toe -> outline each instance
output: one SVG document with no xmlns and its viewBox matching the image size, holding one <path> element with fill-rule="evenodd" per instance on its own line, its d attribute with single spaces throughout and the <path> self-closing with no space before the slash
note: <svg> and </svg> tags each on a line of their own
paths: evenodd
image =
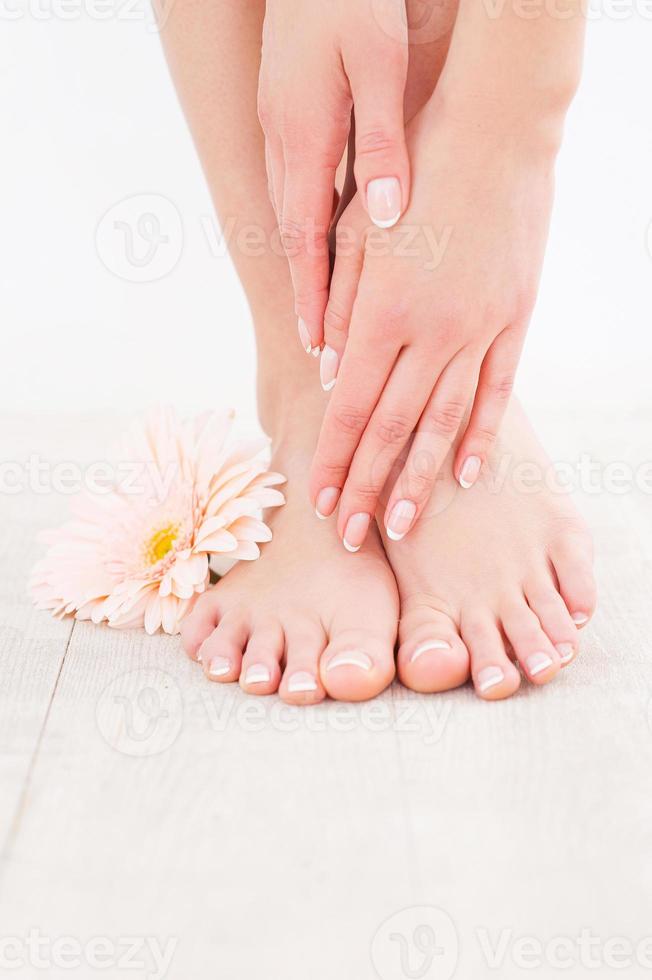
<svg viewBox="0 0 652 980">
<path fill-rule="evenodd" d="M 596 604 L 596 587 L 592 564 L 592 548 L 590 536 L 582 534 L 573 534 L 566 536 L 555 545 L 550 555 L 559 584 L 559 590 L 576 628 L 580 628 L 588 622 L 594 613 Z"/>
<path fill-rule="evenodd" d="M 375 697 L 391 683 L 395 673 L 394 658 L 394 638 L 359 629 L 333 630 L 329 643 L 320 660 L 320 676 L 323 687 L 332 698 L 344 701 L 361 701 Z"/>
<path fill-rule="evenodd" d="M 497 700 L 512 696 L 520 686 L 520 673 L 508 656 L 500 631 L 492 614 L 487 610 L 486 612 L 476 611 L 462 617 L 461 629 L 463 637 L 470 655 L 472 680 L 477 694 L 485 700 Z"/>
<path fill-rule="evenodd" d="M 247 693 L 263 695 L 271 694 L 278 689 L 281 675 L 280 665 L 284 650 L 284 634 L 280 622 L 276 620 L 267 620 L 255 626 L 248 641 L 242 664 L 240 675 L 240 685 Z"/>
<path fill-rule="evenodd" d="M 319 673 L 319 661 L 326 644 L 326 638 L 322 626 L 317 622 L 297 622 L 285 622 L 285 649 L 286 663 L 278 693 L 284 701 L 294 704 L 313 704 L 323 700 L 326 695 Z"/>
<path fill-rule="evenodd" d="M 538 619 L 542 628 L 557 651 L 562 667 L 567 666 L 578 653 L 579 645 L 578 632 L 564 601 L 556 588 L 549 574 L 543 574 L 525 586 L 525 593 L 528 603 Z"/>
<path fill-rule="evenodd" d="M 202 644 L 215 628 L 219 618 L 219 612 L 215 590 L 212 589 L 199 599 L 192 612 L 183 622 L 180 629 L 181 640 L 184 650 L 191 660 L 198 661 L 197 655 Z"/>
<path fill-rule="evenodd" d="M 397 661 L 399 678 L 404 685 L 413 690 L 426 693 L 446 691 L 464 684 L 469 676 L 469 655 L 453 620 L 446 614 L 433 607 L 421 605 L 402 614 L 399 633 L 400 645 Z"/>
<path fill-rule="evenodd" d="M 210 681 L 224 682 L 235 682 L 240 675 L 243 651 L 247 641 L 249 631 L 247 623 L 243 616 L 235 612 L 226 614 L 215 629 L 204 641 L 198 651 L 198 657 L 201 661 L 206 676 Z"/>
<path fill-rule="evenodd" d="M 542 685 L 553 679 L 560 669 L 560 656 L 548 638 L 535 614 L 526 603 L 525 596 L 521 595 L 507 602 L 503 610 L 502 621 L 504 631 L 513 649 L 518 662 L 530 681 L 537 685 Z"/>
</svg>

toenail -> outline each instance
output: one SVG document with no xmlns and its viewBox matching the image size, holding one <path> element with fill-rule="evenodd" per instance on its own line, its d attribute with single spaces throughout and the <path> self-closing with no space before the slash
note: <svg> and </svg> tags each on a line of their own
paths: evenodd
<svg viewBox="0 0 652 980">
<path fill-rule="evenodd" d="M 410 659 L 411 663 L 415 662 L 422 654 L 432 650 L 451 650 L 451 644 L 442 640 L 431 640 L 420 644 L 414 651 Z"/>
<path fill-rule="evenodd" d="M 292 693 L 312 692 L 317 690 L 317 684 L 314 678 L 310 673 L 304 671 L 300 671 L 293 674 L 289 680 L 288 691 Z"/>
<path fill-rule="evenodd" d="M 365 670 L 369 670 L 373 665 L 371 658 L 362 651 L 348 650 L 335 655 L 328 663 L 326 669 L 329 670 L 343 666 L 354 666 L 359 667 Z"/>
<path fill-rule="evenodd" d="M 399 500 L 394 505 L 389 516 L 386 526 L 387 536 L 394 541 L 399 541 L 407 534 L 414 520 L 417 510 L 417 506 L 413 501 L 407 500 Z"/>
<path fill-rule="evenodd" d="M 547 653 L 539 652 L 531 655 L 526 659 L 526 664 L 529 675 L 532 677 L 536 676 L 550 667 L 553 663 L 552 659 Z"/>
<path fill-rule="evenodd" d="M 370 515 L 365 513 L 358 513 L 351 516 L 347 522 L 343 537 L 343 544 L 347 551 L 354 553 L 359 550 L 366 536 L 370 522 Z"/>
<path fill-rule="evenodd" d="M 247 669 L 245 677 L 245 684 L 256 684 L 269 682 L 271 678 L 270 672 L 266 666 L 259 664 L 254 664 Z"/>
<path fill-rule="evenodd" d="M 226 657 L 218 656 L 213 658 L 210 662 L 208 670 L 209 676 L 214 677 L 218 677 L 223 676 L 229 673 L 231 669 L 231 663 Z"/>
<path fill-rule="evenodd" d="M 201 651 L 200 653 L 199 649 L 196 654 L 196 661 L 197 663 L 201 663 L 202 661 Z"/>
<path fill-rule="evenodd" d="M 589 616 L 582 612 L 574 612 L 571 617 L 576 626 L 581 626 L 588 622 Z"/>
<path fill-rule="evenodd" d="M 471 488 L 477 480 L 481 468 L 482 462 L 480 458 L 476 456 L 470 456 L 465 459 L 459 475 L 459 482 L 462 488 L 467 489 Z"/>
<path fill-rule="evenodd" d="M 504 674 L 502 670 L 495 666 L 489 666 L 480 670 L 477 675 L 476 681 L 478 690 L 482 693 L 499 684 L 504 680 Z"/>
<path fill-rule="evenodd" d="M 318 495 L 316 501 L 316 515 L 320 520 L 324 520 L 331 516 L 335 508 L 341 492 L 339 488 L 333 487 L 328 487 L 321 490 Z"/>
<path fill-rule="evenodd" d="M 563 664 L 569 663 L 573 658 L 575 654 L 575 649 L 571 643 L 561 643 L 557 644 L 556 648 L 560 656 L 561 662 Z"/>
</svg>

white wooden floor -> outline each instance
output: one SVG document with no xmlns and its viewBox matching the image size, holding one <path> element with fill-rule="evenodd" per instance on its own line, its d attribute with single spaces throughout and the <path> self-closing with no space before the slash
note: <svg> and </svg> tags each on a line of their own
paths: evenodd
<svg viewBox="0 0 652 980">
<path fill-rule="evenodd" d="M 440 697 L 420 697 L 395 686 L 372 705 L 280 710 L 276 697 L 252 702 L 237 687 L 209 686 L 179 651 L 178 640 L 56 622 L 32 610 L 24 579 L 41 549 L 34 534 L 65 516 L 66 498 L 59 493 L 0 493 L 0 846 L 0 972 L 15 977 L 162 977 L 172 980 L 368 980 L 476 978 L 649 976 L 652 963 L 652 915 L 652 495 L 640 491 L 584 493 L 580 502 L 596 532 L 601 604 L 578 661 L 557 683 L 496 705 L 481 704 L 467 688 Z M 110 418 L 4 418 L 2 459 L 25 462 L 32 453 L 55 462 L 97 460 L 113 428 Z M 623 419 L 547 419 L 545 434 L 561 459 L 576 459 L 582 453 L 635 466 L 652 457 L 651 412 L 646 408 Z M 156 963 L 161 950 L 172 957 L 166 971 Z"/>
</svg>

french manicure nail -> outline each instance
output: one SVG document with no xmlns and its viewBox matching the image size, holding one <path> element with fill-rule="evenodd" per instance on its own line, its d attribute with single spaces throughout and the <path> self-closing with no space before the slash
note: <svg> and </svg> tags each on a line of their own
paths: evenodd
<svg viewBox="0 0 652 980">
<path fill-rule="evenodd" d="M 386 529 L 388 537 L 394 541 L 400 541 L 410 529 L 418 508 L 414 502 L 407 500 L 399 500 L 394 504 L 387 522 Z"/>
<path fill-rule="evenodd" d="M 336 351 L 327 345 L 325 345 L 321 353 L 320 366 L 320 379 L 322 387 L 324 391 L 329 391 L 334 387 L 339 365 L 339 359 Z"/>
<path fill-rule="evenodd" d="M 565 664 L 569 663 L 573 659 L 575 652 L 573 645 L 569 643 L 561 643 L 557 644 L 556 648 L 560 656 L 561 663 Z"/>
<path fill-rule="evenodd" d="M 229 673 L 231 669 L 231 663 L 226 657 L 218 656 L 213 658 L 210 662 L 208 670 L 209 676 L 214 677 L 218 677 L 223 676 Z"/>
<path fill-rule="evenodd" d="M 355 666 L 369 671 L 373 665 L 370 657 L 365 652 L 354 650 L 348 650 L 335 655 L 328 663 L 326 669 L 327 671 L 342 666 Z"/>
<path fill-rule="evenodd" d="M 310 354 L 312 350 L 312 346 L 311 337 L 305 322 L 302 318 L 298 318 L 298 330 L 301 343 L 306 353 Z"/>
<path fill-rule="evenodd" d="M 261 664 L 254 664 L 249 667 L 246 672 L 245 679 L 245 684 L 251 684 L 266 683 L 270 681 L 271 677 L 270 673 L 267 667 Z"/>
<path fill-rule="evenodd" d="M 288 685 L 288 692 L 293 693 L 313 692 L 317 690 L 317 684 L 314 678 L 309 672 L 303 671 L 298 671 L 291 676 Z"/>
<path fill-rule="evenodd" d="M 532 677 L 536 676 L 550 667 L 553 662 L 551 657 L 547 654 L 542 652 L 538 652 L 531 655 L 526 659 L 526 663 L 528 674 Z"/>
<path fill-rule="evenodd" d="M 477 675 L 477 684 L 479 692 L 484 693 L 491 688 L 496 686 L 504 680 L 504 672 L 499 668 L 495 666 L 489 666 L 480 670 Z"/>
<path fill-rule="evenodd" d="M 394 177 L 373 179 L 367 186 L 367 208 L 372 221 L 378 228 L 389 228 L 396 224 L 401 215 L 401 188 L 398 179 Z"/>
<path fill-rule="evenodd" d="M 434 650 L 450 650 L 451 646 L 448 642 L 441 640 L 430 640 L 424 642 L 417 647 L 410 658 L 410 662 L 413 663 L 424 653 Z"/>
<path fill-rule="evenodd" d="M 312 348 L 310 353 L 311 353 L 314 358 L 319 358 L 322 351 L 322 349 L 319 345 Z"/>
<path fill-rule="evenodd" d="M 329 487 L 321 490 L 318 495 L 316 501 L 316 515 L 320 520 L 324 520 L 331 516 L 335 508 L 341 492 L 339 488 L 333 487 Z"/>
<path fill-rule="evenodd" d="M 459 477 L 459 482 L 462 488 L 467 489 L 471 488 L 476 481 L 480 472 L 481 466 L 481 459 L 476 456 L 468 456 L 465 460 L 462 466 Z"/>
<path fill-rule="evenodd" d="M 574 612 L 571 617 L 576 626 L 581 626 L 589 621 L 589 616 L 582 612 Z"/>
<path fill-rule="evenodd" d="M 347 522 L 343 538 L 343 544 L 347 551 L 354 553 L 359 550 L 366 536 L 370 522 L 370 514 L 359 513 L 351 516 Z"/>
</svg>

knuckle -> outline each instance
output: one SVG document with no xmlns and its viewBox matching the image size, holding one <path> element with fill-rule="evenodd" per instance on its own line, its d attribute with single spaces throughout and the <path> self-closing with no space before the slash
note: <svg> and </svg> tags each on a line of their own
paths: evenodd
<svg viewBox="0 0 652 980">
<path fill-rule="evenodd" d="M 458 430 L 465 412 L 465 404 L 460 400 L 449 400 L 439 404 L 433 405 L 427 414 L 426 425 L 429 429 L 437 434 L 447 437 L 453 437 Z"/>
<path fill-rule="evenodd" d="M 495 400 L 504 403 L 509 399 L 512 393 L 514 385 L 514 374 L 510 372 L 498 375 L 487 380 L 486 385 L 487 393 Z"/>
<path fill-rule="evenodd" d="M 374 434 L 378 441 L 389 446 L 394 446 L 402 443 L 407 439 L 410 434 L 412 427 L 409 420 L 404 416 L 393 414 L 381 415 L 374 423 Z"/>
<path fill-rule="evenodd" d="M 368 157 L 387 153 L 392 151 L 397 147 L 396 139 L 389 132 L 386 128 L 378 127 L 364 130 L 357 135 L 356 142 L 356 157 Z"/>
<path fill-rule="evenodd" d="M 337 431 L 341 434 L 359 436 L 363 433 L 366 427 L 368 419 L 367 415 L 355 406 L 343 405 L 335 408 L 333 414 L 333 423 Z"/>
<path fill-rule="evenodd" d="M 362 504 L 364 510 L 369 506 L 374 507 L 381 491 L 382 487 L 371 483 L 356 483 L 352 488 L 352 496 L 358 503 Z"/>
<path fill-rule="evenodd" d="M 335 302 L 331 299 L 326 309 L 324 317 L 324 326 L 326 331 L 330 331 L 334 333 L 340 333 L 344 334 L 348 331 L 349 323 L 349 318 L 339 311 L 336 307 Z"/>
</svg>

